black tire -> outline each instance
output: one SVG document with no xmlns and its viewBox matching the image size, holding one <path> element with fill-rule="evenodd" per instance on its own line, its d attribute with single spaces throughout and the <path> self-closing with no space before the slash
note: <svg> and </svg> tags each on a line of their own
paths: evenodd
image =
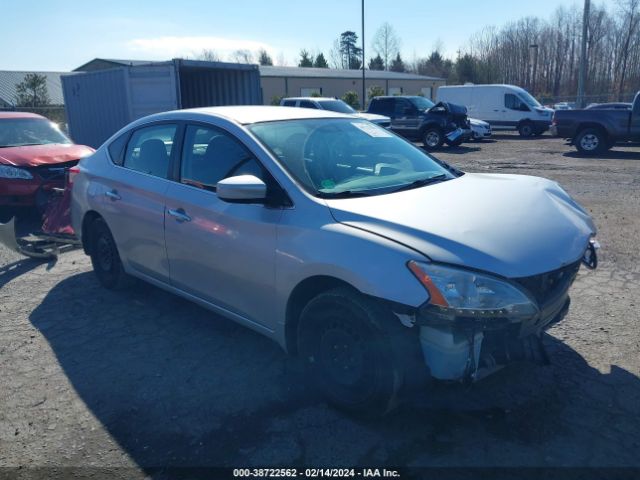
<svg viewBox="0 0 640 480">
<path fill-rule="evenodd" d="M 413 363 L 419 351 L 417 329 L 404 327 L 395 316 L 375 301 L 347 288 L 339 288 L 320 294 L 310 301 L 302 311 L 298 329 L 298 351 L 312 381 L 331 405 L 350 413 L 366 416 L 381 416 L 393 410 L 398 404 L 405 377 L 410 368 L 414 369 L 414 378 L 426 377 L 427 368 L 423 359 L 420 367 Z"/>
<path fill-rule="evenodd" d="M 521 137 L 525 138 L 529 138 L 534 135 L 535 130 L 533 125 L 530 121 L 526 121 L 521 123 L 518 127 L 518 131 Z"/>
<path fill-rule="evenodd" d="M 423 145 L 426 150 L 431 150 L 439 148 L 442 146 L 445 140 L 444 135 L 441 129 L 437 127 L 428 127 L 423 133 L 422 137 Z"/>
<path fill-rule="evenodd" d="M 105 221 L 101 218 L 96 218 L 91 224 L 88 232 L 90 245 L 89 253 L 94 271 L 101 285 L 108 289 L 113 290 L 120 289 L 130 284 L 131 279 L 125 272 L 113 237 Z"/>
<path fill-rule="evenodd" d="M 600 153 L 608 149 L 608 141 L 606 135 L 601 129 L 595 128 L 585 128 L 578 132 L 573 142 L 577 150 L 584 155 L 592 155 Z"/>
</svg>

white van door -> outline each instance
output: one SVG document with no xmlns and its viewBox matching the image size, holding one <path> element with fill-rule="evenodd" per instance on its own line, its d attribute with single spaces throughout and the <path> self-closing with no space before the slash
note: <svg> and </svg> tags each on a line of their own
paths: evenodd
<svg viewBox="0 0 640 480">
<path fill-rule="evenodd" d="M 480 86 L 472 89 L 472 97 L 471 102 L 473 106 L 473 113 L 468 116 L 489 122 L 492 126 L 497 125 L 502 121 L 504 113 L 501 111 L 503 110 L 500 98 L 500 88 L 492 87 L 484 87 Z"/>
<path fill-rule="evenodd" d="M 503 93 L 503 100 L 504 120 L 507 125 L 513 128 L 515 128 L 522 119 L 530 116 L 531 110 L 521 98 L 513 91 L 505 90 Z"/>
</svg>

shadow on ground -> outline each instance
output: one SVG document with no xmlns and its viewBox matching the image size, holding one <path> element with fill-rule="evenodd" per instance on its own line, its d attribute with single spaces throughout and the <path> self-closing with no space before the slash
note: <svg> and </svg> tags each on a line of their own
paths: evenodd
<svg viewBox="0 0 640 480">
<path fill-rule="evenodd" d="M 614 149 L 604 152 L 596 154 L 598 155 L 592 156 L 584 155 L 575 150 L 563 153 L 563 156 L 573 158 L 577 158 L 589 160 L 589 159 L 593 159 L 597 160 L 602 159 L 625 160 L 640 160 L 640 152 L 634 151 L 623 150 L 619 150 L 614 148 Z"/>
<path fill-rule="evenodd" d="M 249 466 L 253 465 L 368 466 L 374 465 L 489 466 L 503 465 L 568 466 L 640 466 L 640 381 L 635 375 L 614 366 L 604 374 L 589 366 L 577 352 L 550 336 L 545 339 L 554 365 L 547 368 L 516 364 L 471 388 L 439 386 L 426 398 L 382 421 L 355 420 L 330 409 L 306 388 L 303 377 L 276 345 L 265 338 L 156 288 L 140 285 L 126 292 L 108 292 L 99 287 L 91 272 L 68 277 L 51 290 L 29 319 L 45 337 L 80 398 L 127 454 L 143 468 L 170 466 Z"/>
</svg>

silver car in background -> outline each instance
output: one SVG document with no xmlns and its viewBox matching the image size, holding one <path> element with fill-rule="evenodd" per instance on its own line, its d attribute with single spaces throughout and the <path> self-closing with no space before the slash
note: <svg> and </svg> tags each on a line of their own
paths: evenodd
<svg viewBox="0 0 640 480">
<path fill-rule="evenodd" d="M 555 182 L 530 176 L 463 173 L 436 159 L 391 132 L 358 117 L 323 110 L 259 106 L 205 108 L 156 114 L 136 121 L 114 135 L 90 157 L 81 161 L 73 182 L 72 216 L 74 227 L 91 259 L 97 278 L 106 288 L 118 288 L 134 276 L 195 302 L 266 335 L 304 361 L 310 376 L 330 402 L 349 411 L 384 413 L 430 378 L 471 382 L 515 359 L 543 360 L 541 332 L 564 317 L 569 307 L 568 292 L 582 261 L 595 268 L 595 227 L 589 215 Z"/>
</svg>

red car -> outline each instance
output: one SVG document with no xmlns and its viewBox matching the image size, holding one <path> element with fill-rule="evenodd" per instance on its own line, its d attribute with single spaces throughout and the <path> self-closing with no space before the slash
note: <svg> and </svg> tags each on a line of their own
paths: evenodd
<svg viewBox="0 0 640 480">
<path fill-rule="evenodd" d="M 88 146 L 76 145 L 51 121 L 37 114 L 20 112 L 0 112 L 0 211 L 14 211 L 16 207 L 35 207 L 44 212 L 51 190 L 56 187 L 64 188 L 66 173 L 68 169 L 78 163 L 80 159 L 93 153 L 94 149 Z"/>
</svg>

